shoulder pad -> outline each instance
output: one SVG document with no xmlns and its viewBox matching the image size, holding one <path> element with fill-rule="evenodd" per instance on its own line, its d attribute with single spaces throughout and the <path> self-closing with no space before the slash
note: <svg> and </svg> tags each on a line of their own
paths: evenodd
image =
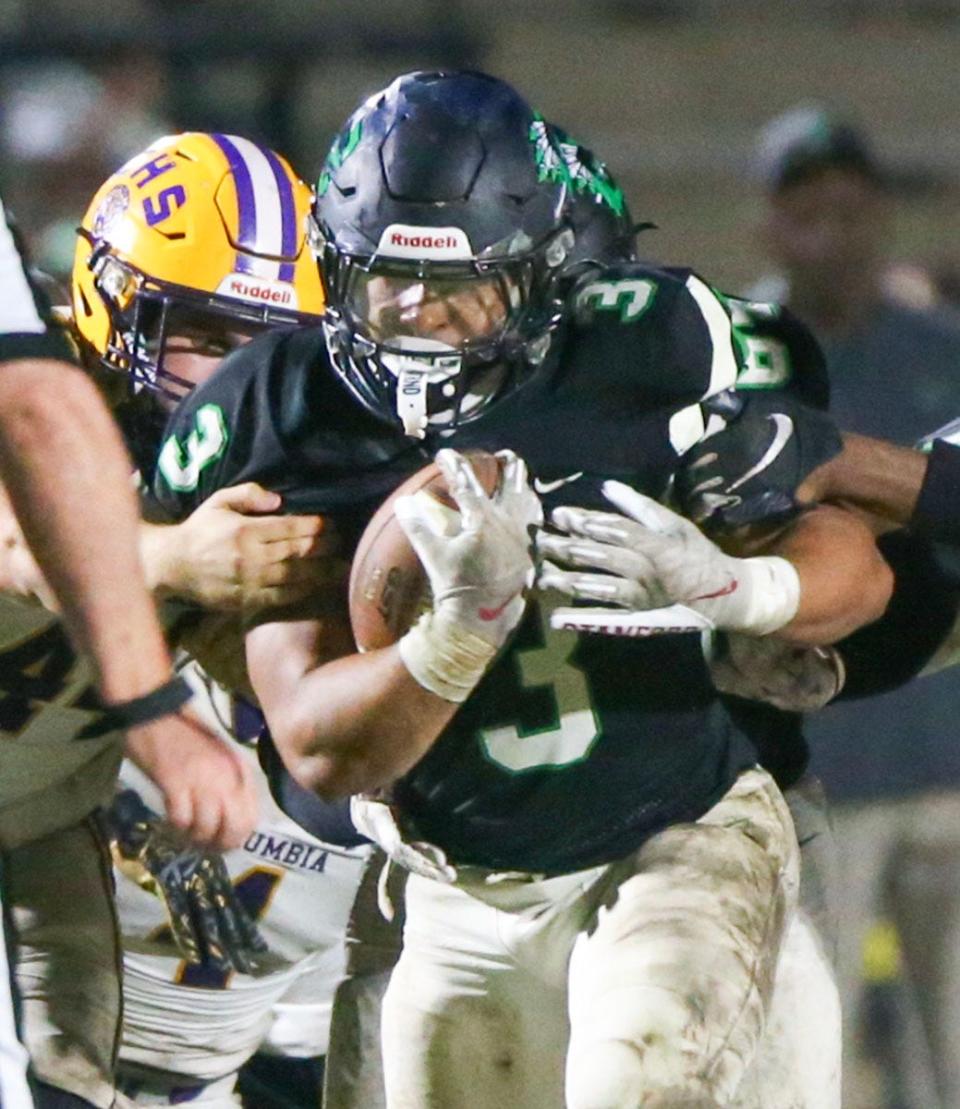
<svg viewBox="0 0 960 1109">
<path fill-rule="evenodd" d="M 571 293 L 574 332 L 589 333 L 598 358 L 604 358 L 607 372 L 638 376 L 645 392 L 656 397 L 694 402 L 733 386 L 742 367 L 726 300 L 690 269 L 653 267 L 642 263 L 622 263 L 584 277 Z"/>
</svg>

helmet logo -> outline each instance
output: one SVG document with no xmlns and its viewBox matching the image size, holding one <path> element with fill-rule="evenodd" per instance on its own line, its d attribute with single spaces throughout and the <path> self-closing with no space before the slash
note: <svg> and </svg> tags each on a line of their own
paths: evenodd
<svg viewBox="0 0 960 1109">
<path fill-rule="evenodd" d="M 295 289 L 287 283 L 233 273 L 227 275 L 220 283 L 215 292 L 219 295 L 224 295 L 256 303 L 266 304 L 297 309 L 298 303 Z"/>
<path fill-rule="evenodd" d="M 98 238 L 103 238 L 108 236 L 113 226 L 123 215 L 127 211 L 130 201 L 130 194 L 127 186 L 120 184 L 111 189 L 101 201 L 93 220 L 93 233 Z"/>
<path fill-rule="evenodd" d="M 618 217 L 624 213 L 625 202 L 622 190 L 613 183 L 605 165 L 592 157 L 587 161 L 581 160 L 581 146 L 544 120 L 538 113 L 534 113 L 534 118 L 529 130 L 528 137 L 534 148 L 534 157 L 539 181 L 551 181 L 565 184 L 572 190 L 578 192 L 588 191 L 610 207 Z"/>
<path fill-rule="evenodd" d="M 143 202 L 143 210 L 147 224 L 151 227 L 168 219 L 176 209 L 183 206 L 186 202 L 186 191 L 180 184 L 163 189 L 156 197 L 146 197 Z"/>
<path fill-rule="evenodd" d="M 329 152 L 323 169 L 318 179 L 316 189 L 318 196 L 323 197 L 326 193 L 332 180 L 332 176 L 355 150 L 359 143 L 362 133 L 362 119 L 357 119 L 346 134 L 337 136 Z"/>
<path fill-rule="evenodd" d="M 422 227 L 400 224 L 391 224 L 382 232 L 376 254 L 389 257 L 441 260 L 470 259 L 473 255 L 471 244 L 465 232 L 457 227 Z"/>
</svg>

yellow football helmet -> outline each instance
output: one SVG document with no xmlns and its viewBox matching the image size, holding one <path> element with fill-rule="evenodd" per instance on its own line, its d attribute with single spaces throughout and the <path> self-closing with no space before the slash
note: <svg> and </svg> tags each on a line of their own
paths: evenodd
<svg viewBox="0 0 960 1109">
<path fill-rule="evenodd" d="M 165 342 L 169 336 L 184 334 L 206 336 L 208 353 L 227 353 L 231 346 L 259 331 L 281 325 L 318 324 L 325 305 L 317 264 L 304 239 L 312 193 L 281 156 L 242 137 L 223 134 L 186 133 L 160 139 L 113 174 L 96 193 L 81 225 L 72 276 L 72 303 L 75 326 L 82 349 L 107 368 L 127 372 L 136 392 L 144 387 L 179 400 L 192 385 L 163 370 Z"/>
</svg>

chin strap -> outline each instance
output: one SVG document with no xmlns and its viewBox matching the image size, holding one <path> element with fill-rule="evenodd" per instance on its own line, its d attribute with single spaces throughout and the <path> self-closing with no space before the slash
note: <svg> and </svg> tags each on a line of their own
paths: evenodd
<svg viewBox="0 0 960 1109">
<path fill-rule="evenodd" d="M 430 375 L 419 368 L 405 368 L 398 373 L 396 399 L 397 412 L 403 424 L 405 435 L 421 439 L 425 437 L 428 424 L 427 407 L 427 395 Z"/>
<path fill-rule="evenodd" d="M 382 355 L 382 364 L 396 379 L 396 411 L 403 424 L 407 436 L 423 439 L 429 426 L 428 393 L 430 386 L 439 386 L 454 382 L 462 367 L 462 359 L 458 352 L 448 345 L 437 341 L 425 339 L 409 340 L 397 340 L 410 345 L 410 350 L 391 350 Z"/>
</svg>

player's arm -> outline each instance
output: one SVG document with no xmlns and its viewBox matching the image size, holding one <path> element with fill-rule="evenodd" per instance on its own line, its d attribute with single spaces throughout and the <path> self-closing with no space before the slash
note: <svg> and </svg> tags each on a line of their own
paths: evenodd
<svg viewBox="0 0 960 1109">
<path fill-rule="evenodd" d="M 100 691 L 107 702 L 130 700 L 163 683 L 170 674 L 169 661 L 137 555 L 137 510 L 129 479 L 130 468 L 120 438 L 92 383 L 77 368 L 49 359 L 19 359 L 0 366 L 0 469 L 20 526 L 35 557 L 60 604 L 66 625 L 75 643 L 94 660 Z"/>
<path fill-rule="evenodd" d="M 532 577 L 529 530 L 539 516 L 539 504 L 527 485 L 525 466 L 514 456 L 505 454 L 500 488 L 488 498 L 465 458 L 445 450 L 437 457 L 460 511 L 461 527 L 455 535 L 445 534 L 427 494 L 397 500 L 396 512 L 427 572 L 434 605 L 394 646 L 357 654 L 345 618 L 335 614 L 307 620 L 263 623 L 249 631 L 247 642 L 248 669 L 276 745 L 291 775 L 302 785 L 326 796 L 340 796 L 384 787 L 406 772 L 425 754 L 485 672 L 525 610 L 524 589 Z"/>
<path fill-rule="evenodd" d="M 93 660 L 102 697 L 109 702 L 129 700 L 149 691 L 169 679 L 169 659 L 138 560 L 136 541 L 137 513 L 129 479 L 130 465 L 118 432 L 93 384 L 71 363 L 72 355 L 64 334 L 49 321 L 48 305 L 30 281 L 17 244 L 0 205 L 0 472 L 21 528 L 62 609 L 64 621 L 76 645 Z"/>
<path fill-rule="evenodd" d="M 890 599 L 893 587 L 893 574 L 877 547 L 873 533 L 863 520 L 841 508 L 824 505 L 802 514 L 773 539 L 749 545 L 754 553 L 746 558 L 735 558 L 734 563 L 739 570 L 749 563 L 762 565 L 764 560 L 783 559 L 797 575 L 797 599 L 795 613 L 781 627 L 769 629 L 785 640 L 799 644 L 817 645 L 833 643 L 881 617 Z M 737 630 L 752 630 L 745 626 Z"/>
<path fill-rule="evenodd" d="M 332 615 L 300 621 L 269 621 L 252 628 L 247 637 L 247 664 L 251 680 L 280 756 L 295 782 L 330 799 L 385 787 L 412 767 L 430 747 L 457 710 L 458 704 L 420 685 L 405 665 L 399 644 L 358 655 L 345 616 Z"/>
<path fill-rule="evenodd" d="M 198 506 L 186 519 L 176 524 L 141 523 L 141 552 L 148 584 L 159 598 L 175 597 L 214 610 L 249 610 L 288 606 L 306 598 L 326 581 L 331 566 L 325 556 L 332 552 L 332 538 L 324 532 L 324 521 L 319 515 L 281 515 L 282 497 L 255 483 L 249 482 L 219 490 Z"/>
<path fill-rule="evenodd" d="M 960 447 L 932 435 L 929 453 L 845 432 L 843 451 L 835 458 L 812 472 L 797 490 L 799 500 L 843 500 L 857 504 L 898 524 L 907 524 L 932 538 L 953 544 L 960 544 Z"/>
<path fill-rule="evenodd" d="M 606 482 L 603 491 L 617 512 L 599 512 L 572 507 L 557 509 L 550 517 L 555 533 L 541 533 L 537 546 L 544 560 L 537 582 L 579 600 L 607 603 L 628 610 L 626 616 L 611 609 L 562 610 L 554 617 L 558 626 L 619 634 L 640 634 L 649 624 L 649 611 L 681 605 L 695 626 L 760 635 L 776 634 L 795 643 L 816 645 L 832 642 L 882 615 L 892 590 L 892 574 L 876 548 L 871 531 L 860 521 L 841 510 L 824 507 L 801 517 L 760 548 L 763 553 L 740 557 L 726 553 L 692 523 L 659 503 L 618 482 Z"/>
<path fill-rule="evenodd" d="M 895 523 L 908 524 L 914 513 L 928 469 L 929 456 L 919 451 L 852 433 L 844 433 L 843 448 L 835 457 L 812 471 L 798 486 L 797 499 L 801 502 L 841 501 L 856 504 Z M 960 451 L 944 443 L 945 450 L 960 459 Z M 960 465 L 953 472 L 955 482 L 960 479 Z"/>
<path fill-rule="evenodd" d="M 255 818 L 255 795 L 242 769 L 223 756 L 215 740 L 180 712 L 185 696 L 171 677 L 170 660 L 139 561 L 137 545 L 138 514 L 129 479 L 130 464 L 116 428 L 93 384 L 66 360 L 70 353 L 62 335 L 47 324 L 43 301 L 35 294 L 0 206 L 0 473 L 21 529 L 62 610 L 65 625 L 76 647 L 91 659 L 101 697 L 111 710 L 113 724 L 126 730 L 128 754 L 164 789 L 175 822 L 201 841 L 229 845 L 241 842 Z M 219 785 L 204 793 L 199 784 L 206 773 L 219 775 Z"/>
<path fill-rule="evenodd" d="M 180 711 L 186 696 L 170 701 L 162 695 L 152 704 L 141 699 L 172 682 L 170 659 L 139 562 L 137 506 L 129 478 L 130 465 L 114 425 L 91 384 L 79 371 L 59 361 L 20 359 L 0 366 L 0 470 L 18 521 L 33 554 L 62 611 L 65 624 L 76 646 L 92 659 L 102 700 L 117 713 L 117 726 L 126 726 L 126 752 L 164 790 L 172 820 L 200 842 L 233 847 L 244 839 L 256 816 L 255 792 L 241 765 L 209 734 Z"/>
<path fill-rule="evenodd" d="M 157 599 L 177 598 L 220 613 L 289 606 L 323 588 L 340 567 L 329 559 L 336 545 L 333 536 L 324 532 L 324 520 L 316 515 L 275 515 L 282 498 L 254 483 L 247 483 L 216 492 L 180 524 L 162 525 L 141 521 L 139 534 L 141 559 L 148 586 Z M 0 589 L 17 595 L 37 597 L 47 608 L 57 611 L 57 603 L 28 546 L 4 491 L 0 488 Z"/>
</svg>

